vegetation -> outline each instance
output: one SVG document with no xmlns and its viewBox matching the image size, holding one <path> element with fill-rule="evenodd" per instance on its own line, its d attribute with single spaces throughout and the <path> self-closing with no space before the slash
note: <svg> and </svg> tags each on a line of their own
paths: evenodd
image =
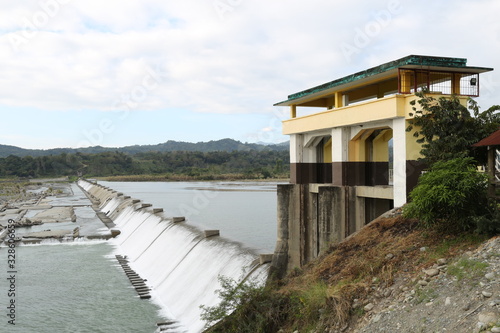
<svg viewBox="0 0 500 333">
<path fill-rule="evenodd" d="M 412 102 L 414 114 L 407 131 L 415 130 L 414 135 L 422 146 L 422 160 L 430 167 L 429 171 L 421 176 L 418 184 L 410 194 L 410 203 L 404 207 L 405 216 L 419 219 L 422 225 L 428 228 L 434 227 L 451 232 L 470 230 L 491 234 L 500 233 L 500 215 L 496 204 L 489 201 L 487 193 L 488 179 L 486 175 L 477 171 L 477 166 L 486 164 L 486 150 L 473 148 L 473 144 L 488 136 L 500 127 L 500 116 L 497 112 L 500 106 L 496 105 L 483 112 L 479 112 L 479 107 L 475 101 L 469 98 L 465 107 L 457 96 L 436 99 L 420 91 L 417 95 L 419 99 Z"/>
<path fill-rule="evenodd" d="M 470 97 L 467 102 L 467 106 L 463 105 L 457 96 L 435 98 L 422 92 L 417 92 L 416 96 L 420 98 L 411 102 L 414 116 L 406 131 L 414 131 L 414 135 L 422 146 L 421 152 L 423 156 L 421 160 L 430 166 L 437 162 L 456 158 L 473 157 L 481 164 L 486 164 L 486 153 L 484 149 L 473 148 L 472 146 L 495 131 L 500 127 L 500 114 L 495 112 L 500 110 L 500 105 L 493 106 L 485 111 L 481 112 L 476 102 Z"/>
<path fill-rule="evenodd" d="M 483 276 L 488 266 L 488 264 L 474 260 L 466 258 L 462 258 L 453 264 L 449 266 L 447 272 L 448 274 L 456 277 L 458 281 L 463 280 L 461 279 L 467 278 L 471 279 L 477 277 Z"/>
<path fill-rule="evenodd" d="M 476 228 L 474 217 L 485 216 L 488 212 L 487 184 L 488 180 L 485 174 L 477 172 L 475 161 L 470 158 L 458 158 L 434 163 L 431 169 L 420 177 L 418 185 L 410 194 L 410 202 L 404 208 L 405 216 L 419 219 L 426 228 L 436 227 L 441 230 L 456 231 L 472 230 Z"/>
<path fill-rule="evenodd" d="M 97 177 L 135 175 L 149 175 L 153 178 L 184 180 L 196 179 L 200 180 L 223 179 L 237 179 L 276 178 L 288 176 L 288 170 L 289 156 L 287 151 L 268 151 L 232 151 L 198 152 L 178 151 L 161 153 L 157 152 L 147 152 L 131 155 L 120 152 L 107 152 L 95 154 L 86 154 L 80 153 L 33 157 L 29 156 L 21 157 L 11 155 L 5 158 L 0 158 L 0 177 L 32 177 L 75 176 Z"/>
<path fill-rule="evenodd" d="M 273 332 L 277 332 L 279 328 L 278 324 L 287 319 L 282 317 L 290 301 L 286 297 L 272 293 L 270 286 L 260 286 L 251 282 L 246 282 L 239 284 L 235 281 L 222 276 L 219 279 L 222 288 L 218 291 L 221 301 L 218 305 L 211 307 L 200 306 L 203 310 L 202 319 L 206 321 L 206 328 L 218 324 L 211 328 L 213 332 L 239 332 L 244 333 Z M 233 320 L 226 320 L 230 314 Z"/>
</svg>

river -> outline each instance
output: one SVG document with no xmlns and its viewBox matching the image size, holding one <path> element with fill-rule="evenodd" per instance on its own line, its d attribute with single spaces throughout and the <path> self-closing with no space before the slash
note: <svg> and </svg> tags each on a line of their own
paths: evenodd
<svg viewBox="0 0 500 333">
<path fill-rule="evenodd" d="M 4 310 L 0 327 L 0 332 L 113 332 L 155 332 L 155 323 L 171 317 L 170 312 L 154 294 L 151 300 L 140 300 L 113 256 L 122 251 L 115 241 L 85 240 L 65 243 L 47 241 L 43 244 L 16 247 L 16 262 L 15 273 L 9 273 L 7 247 L 0 248 L 0 304 Z M 202 229 L 219 229 L 222 237 L 262 253 L 272 253 L 276 237 L 276 183 L 218 182 L 143 182 L 135 183 L 113 182 L 100 182 L 104 185 L 151 204 L 158 208 L 164 208 L 166 216 L 186 216 L 186 223 Z M 10 324 L 8 314 L 12 311 L 6 308 L 15 299 L 15 325 Z M 53 204 L 63 201 L 67 204 L 68 198 L 53 198 Z M 14 286 L 14 298 L 7 295 Z M 14 281 L 7 280 L 12 275 L 16 276 Z"/>
</svg>

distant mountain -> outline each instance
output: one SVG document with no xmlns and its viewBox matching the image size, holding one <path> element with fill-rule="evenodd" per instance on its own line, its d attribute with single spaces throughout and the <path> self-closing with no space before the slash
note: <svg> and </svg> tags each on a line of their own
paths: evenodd
<svg viewBox="0 0 500 333">
<path fill-rule="evenodd" d="M 281 151 L 288 150 L 288 142 L 275 144 L 242 143 L 242 142 L 227 138 L 219 140 L 194 143 L 170 140 L 164 143 L 153 145 L 136 145 L 117 148 L 113 148 L 97 146 L 85 148 L 57 148 L 44 150 L 40 149 L 24 149 L 19 147 L 0 144 L 0 158 L 12 155 L 22 157 L 27 156 L 38 157 L 36 156 L 58 155 L 64 153 L 97 153 L 111 151 L 116 151 L 131 154 L 154 151 L 159 152 L 182 151 L 197 151 L 201 152 L 224 151 L 263 151 L 267 150 L 274 151 Z"/>
</svg>

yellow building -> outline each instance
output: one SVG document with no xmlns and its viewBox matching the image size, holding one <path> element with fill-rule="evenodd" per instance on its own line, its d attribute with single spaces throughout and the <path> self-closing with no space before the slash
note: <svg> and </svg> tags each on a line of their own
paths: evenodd
<svg viewBox="0 0 500 333">
<path fill-rule="evenodd" d="M 493 69 L 489 68 L 466 66 L 467 59 L 412 55 L 338 79 L 288 96 L 288 99 L 274 105 L 290 107 L 290 119 L 283 121 L 283 133 L 290 136 L 291 182 L 299 184 L 326 183 L 343 186 L 356 186 L 381 187 L 377 189 L 365 189 L 371 196 L 393 200 L 394 206 L 401 206 L 406 202 L 408 193 L 415 185 L 422 168 L 421 164 L 417 162 L 421 148 L 411 133 L 406 132 L 411 110 L 410 102 L 416 98 L 413 92 L 424 89 L 437 97 L 455 94 L 466 101 L 467 96 L 479 96 L 479 74 Z"/>
<path fill-rule="evenodd" d="M 455 94 L 465 103 L 469 96 L 479 96 L 479 74 L 493 70 L 489 68 L 466 66 L 466 59 L 411 55 L 290 95 L 287 100 L 274 105 L 290 107 L 290 119 L 283 121 L 283 133 L 290 136 L 291 184 L 278 185 L 278 224 L 277 243 L 271 267 L 271 273 L 279 277 L 296 267 L 300 267 L 320 255 L 333 243 L 339 242 L 375 218 L 394 207 L 399 207 L 406 203 L 408 194 L 416 184 L 423 167 L 418 161 L 421 148 L 412 133 L 406 131 L 412 110 L 410 102 L 416 99 L 415 91 L 423 90 L 437 98 Z"/>
</svg>

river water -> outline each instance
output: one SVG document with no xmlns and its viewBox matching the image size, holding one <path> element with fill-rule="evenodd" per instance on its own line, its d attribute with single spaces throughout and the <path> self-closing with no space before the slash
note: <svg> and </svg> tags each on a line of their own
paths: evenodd
<svg viewBox="0 0 500 333">
<path fill-rule="evenodd" d="M 166 216 L 186 216 L 188 224 L 196 226 L 201 229 L 219 229 L 221 236 L 240 243 L 261 253 L 272 253 L 275 247 L 277 231 L 276 223 L 277 217 L 276 191 L 277 183 L 272 182 L 121 182 L 98 182 L 103 185 L 151 204 L 155 207 L 164 208 Z"/>
<path fill-rule="evenodd" d="M 155 332 L 157 322 L 171 317 L 157 299 L 140 300 L 113 256 L 120 251 L 120 246 L 112 241 L 80 241 L 68 243 L 48 243 L 16 247 L 16 262 L 15 273 L 9 273 L 7 247 L 0 248 L 0 304 L 1 308 L 0 332 L 151 332 Z M 276 234 L 276 183 L 217 183 L 209 182 L 187 183 L 136 183 L 102 182 L 106 186 L 164 209 L 167 216 L 186 216 L 188 223 L 203 229 L 220 229 L 221 235 L 264 254 L 273 251 Z M 15 299 L 15 325 L 9 324 L 9 301 Z M 8 296 L 13 285 L 15 290 L 15 297 Z M 13 275 L 15 279 L 13 284 L 7 279 Z"/>
</svg>

